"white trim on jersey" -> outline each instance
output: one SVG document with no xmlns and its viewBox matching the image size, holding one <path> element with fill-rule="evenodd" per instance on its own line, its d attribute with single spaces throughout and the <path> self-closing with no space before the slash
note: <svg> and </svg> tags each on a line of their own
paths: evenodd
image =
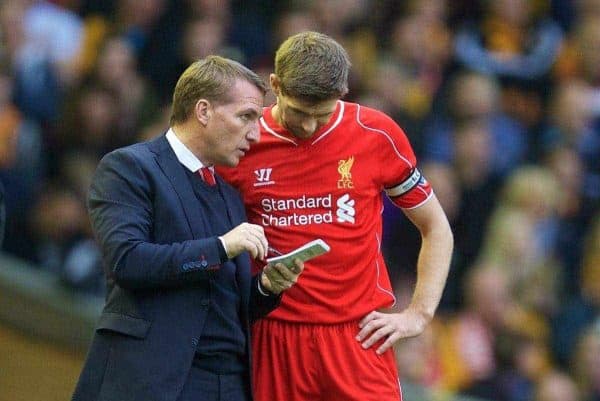
<svg viewBox="0 0 600 401">
<path fill-rule="evenodd" d="M 340 109 L 337 120 L 334 123 L 328 130 L 311 143 L 311 145 L 313 145 L 322 139 L 327 135 L 332 132 L 332 130 L 336 128 L 339 123 L 341 122 L 344 112 L 345 107 L 344 102 L 337 100 L 340 105 Z"/>
<path fill-rule="evenodd" d="M 391 292 L 382 287 L 379 282 L 380 274 L 380 268 L 378 260 L 376 258 L 375 262 L 376 266 L 377 278 L 376 285 L 379 290 L 386 294 L 391 296 L 393 301 L 392 305 L 389 307 L 392 307 L 396 305 L 397 300 L 393 292 Z M 377 244 L 378 253 L 381 254 L 381 242 L 376 232 L 375 237 Z"/>
<path fill-rule="evenodd" d="M 400 398 L 399 401 L 403 401 L 403 397 L 401 385 L 400 379 L 398 376 L 397 381 L 397 382 L 400 394 Z"/>
<path fill-rule="evenodd" d="M 357 104 L 357 109 L 356 118 L 357 122 L 360 126 L 364 128 L 385 136 L 390 143 L 393 149 L 397 156 L 408 164 L 411 169 L 415 168 L 410 161 L 403 156 L 398 150 L 393 140 L 388 133 L 383 130 L 366 126 L 364 123 L 360 121 L 360 112 L 361 106 Z"/>
<path fill-rule="evenodd" d="M 278 134 L 269 127 L 266 122 L 263 116 L 260 119 L 260 123 L 267 132 L 276 137 L 280 139 L 284 140 L 293 144 L 296 146 L 299 146 L 296 142 L 291 139 L 284 136 Z"/>
<path fill-rule="evenodd" d="M 431 198 L 434 193 L 433 190 L 432 190 L 428 195 L 424 189 L 419 186 L 416 188 L 421 191 L 428 196 L 428 197 L 418 204 L 410 207 L 403 207 L 402 209 L 410 210 L 415 209 L 421 206 L 427 202 Z"/>
<path fill-rule="evenodd" d="M 329 129 L 312 142 L 311 145 L 313 145 L 329 134 L 339 125 L 342 120 L 344 113 L 345 107 L 344 102 L 337 100 L 340 105 L 340 109 L 336 120 Z M 268 126 L 264 118 L 265 117 L 261 117 L 260 122 L 262 126 L 267 132 L 276 137 L 294 144 L 294 145 L 299 146 L 294 140 L 278 134 Z"/>
</svg>

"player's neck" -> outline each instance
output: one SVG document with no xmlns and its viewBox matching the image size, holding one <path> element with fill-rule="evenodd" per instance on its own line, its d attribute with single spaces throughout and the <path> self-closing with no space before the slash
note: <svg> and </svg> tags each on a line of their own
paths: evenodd
<svg viewBox="0 0 600 401">
<path fill-rule="evenodd" d="M 272 118 L 279 126 L 284 127 L 284 125 L 280 115 L 280 110 L 278 105 L 276 102 L 271 109 L 271 116 Z"/>
</svg>

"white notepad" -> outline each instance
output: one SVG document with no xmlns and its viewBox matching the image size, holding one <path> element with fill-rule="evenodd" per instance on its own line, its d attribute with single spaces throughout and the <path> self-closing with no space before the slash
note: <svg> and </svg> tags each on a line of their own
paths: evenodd
<svg viewBox="0 0 600 401">
<path fill-rule="evenodd" d="M 330 251 L 330 246 L 321 239 L 317 239 L 303 245 L 284 255 L 272 257 L 267 259 L 267 262 L 271 264 L 282 263 L 287 266 L 292 267 L 294 259 L 298 258 L 304 262 L 313 258 L 321 255 Z"/>
</svg>

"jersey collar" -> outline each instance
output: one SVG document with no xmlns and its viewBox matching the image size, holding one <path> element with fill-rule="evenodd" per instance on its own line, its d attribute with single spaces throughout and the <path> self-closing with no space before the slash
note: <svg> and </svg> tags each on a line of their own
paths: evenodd
<svg viewBox="0 0 600 401">
<path fill-rule="evenodd" d="M 305 139 L 301 139 L 296 137 L 279 124 L 272 116 L 272 111 L 273 105 L 266 107 L 260 121 L 262 128 L 268 133 L 278 138 L 296 145 L 303 143 L 308 143 L 312 145 L 316 143 L 333 131 L 341 121 L 344 113 L 345 105 L 344 101 L 338 100 L 336 106 L 336 108 L 328 123 L 321 127 L 312 137 Z"/>
</svg>

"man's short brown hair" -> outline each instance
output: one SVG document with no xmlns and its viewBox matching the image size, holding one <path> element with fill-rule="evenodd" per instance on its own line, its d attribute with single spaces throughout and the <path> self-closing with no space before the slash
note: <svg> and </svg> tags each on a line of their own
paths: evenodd
<svg viewBox="0 0 600 401">
<path fill-rule="evenodd" d="M 307 31 L 291 36 L 282 43 L 276 53 L 275 62 L 275 73 L 278 77 L 282 93 L 289 96 L 309 101 L 320 101 L 341 98 L 348 92 L 348 75 L 351 64 L 347 53 L 341 45 L 329 36 L 317 32 Z"/>
<path fill-rule="evenodd" d="M 170 122 L 171 126 L 185 122 L 192 112 L 198 99 L 206 99 L 215 103 L 225 103 L 232 100 L 228 97 L 229 91 L 237 79 L 243 79 L 255 85 L 264 95 L 266 91 L 266 86 L 263 80 L 254 72 L 238 62 L 219 56 L 212 55 L 193 63 L 183 72 L 177 83 L 173 94 L 172 111 Z"/>
</svg>

